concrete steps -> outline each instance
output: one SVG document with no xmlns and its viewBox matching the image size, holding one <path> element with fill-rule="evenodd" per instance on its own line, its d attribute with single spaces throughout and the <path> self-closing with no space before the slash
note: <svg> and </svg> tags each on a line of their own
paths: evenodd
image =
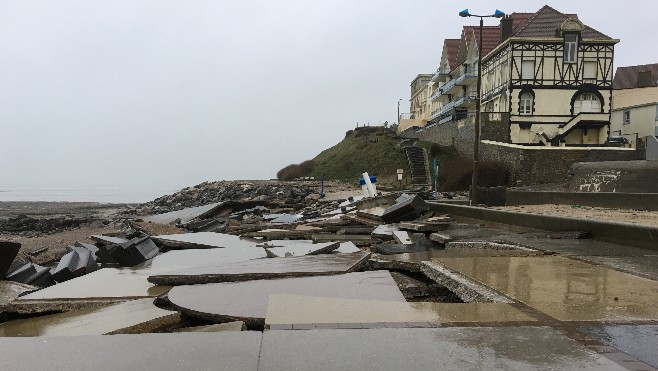
<svg viewBox="0 0 658 371">
<path fill-rule="evenodd" d="M 424 188 L 429 188 L 430 184 L 430 178 L 427 153 L 425 149 L 411 146 L 409 147 L 405 147 L 405 151 L 409 164 L 411 172 L 411 185 Z"/>
</svg>

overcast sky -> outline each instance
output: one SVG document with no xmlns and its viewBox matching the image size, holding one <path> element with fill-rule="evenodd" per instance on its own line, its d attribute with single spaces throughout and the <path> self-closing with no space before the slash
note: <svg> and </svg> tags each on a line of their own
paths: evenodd
<svg viewBox="0 0 658 371">
<path fill-rule="evenodd" d="M 402 112 L 408 111 L 409 85 L 417 73 L 433 73 L 438 66 L 443 38 L 459 38 L 462 25 L 478 23 L 476 19 L 459 18 L 458 11 L 468 7 L 473 13 L 487 14 L 498 8 L 506 12 L 535 12 L 545 1 L 404 1 L 396 0 L 258 1 L 78 0 L 0 0 L 0 187 L 116 187 L 138 189 L 174 190 L 208 180 L 272 178 L 281 167 L 308 159 L 341 140 L 345 132 L 358 123 L 396 121 L 397 99 L 404 98 Z M 657 63 L 658 1 L 551 1 L 550 5 L 561 12 L 576 13 L 585 24 L 622 41 L 615 47 L 615 66 Z M 490 19 L 484 24 L 495 25 L 497 20 Z"/>
</svg>

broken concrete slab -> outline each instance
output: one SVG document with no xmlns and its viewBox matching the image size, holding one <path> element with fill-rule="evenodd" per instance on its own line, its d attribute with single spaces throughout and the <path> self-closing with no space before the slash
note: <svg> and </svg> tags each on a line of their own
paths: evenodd
<svg viewBox="0 0 658 371">
<path fill-rule="evenodd" d="M 420 196 L 416 195 L 400 201 L 386 209 L 381 215 L 382 220 L 387 223 L 396 222 L 406 220 L 412 220 L 421 216 L 423 212 L 428 211 L 428 206 Z"/>
<path fill-rule="evenodd" d="M 562 321 L 624 321 L 655 320 L 658 316 L 658 282 L 599 266 L 563 257 L 552 256 L 520 257 L 441 258 L 434 260 L 443 266 L 464 275 L 527 305 Z"/>
<path fill-rule="evenodd" d="M 535 319 L 507 304 L 495 303 L 455 303 L 409 302 L 356 299 L 350 298 L 324 297 L 284 294 L 271 294 L 269 298 L 265 323 L 266 327 L 272 326 L 291 325 L 294 330 L 296 325 L 309 324 L 339 324 L 361 324 L 418 323 L 439 324 L 443 322 L 459 323 L 474 322 L 535 322 Z"/>
<path fill-rule="evenodd" d="M 463 257 L 467 258 L 471 257 L 494 256 L 520 256 L 543 255 L 543 252 L 537 251 L 505 250 L 491 250 L 469 249 L 452 249 L 450 250 L 433 250 L 416 252 L 385 255 L 374 255 L 369 259 L 368 266 L 372 269 L 404 270 L 412 272 L 420 272 L 422 262 L 439 258 L 452 257 Z"/>
<path fill-rule="evenodd" d="M 403 222 L 399 223 L 399 228 L 403 230 L 419 232 L 435 232 L 442 231 L 446 230 L 450 228 L 454 225 L 454 222 L 430 223 L 426 223 L 414 221 L 412 222 Z"/>
<path fill-rule="evenodd" d="M 434 281 L 447 288 L 458 296 L 463 301 L 469 303 L 512 303 L 513 301 L 501 294 L 485 286 L 477 281 L 465 276 L 442 265 L 434 261 L 426 262 L 421 262 L 421 272 Z"/>
<path fill-rule="evenodd" d="M 362 250 L 357 247 L 353 242 L 344 242 L 340 243 L 338 248 L 331 253 L 353 253 L 362 252 Z"/>
<path fill-rule="evenodd" d="M 319 370 L 323 369 L 360 370 L 467 370 L 490 369 L 521 370 L 624 370 L 624 368 L 548 327 L 500 327 L 496 328 L 475 327 L 471 328 L 394 328 L 355 330 L 266 331 L 263 335 L 259 370 Z"/>
<path fill-rule="evenodd" d="M 0 338 L 0 347 L 3 351 L 2 365 L 4 371 L 33 370 L 130 370 L 157 371 L 177 369 L 202 370 L 253 371 L 257 369 L 262 335 L 258 332 L 243 332 L 150 334 L 99 336 L 53 337 L 44 342 L 44 338 Z M 48 354 L 46 358 L 35 354 Z M 76 356 L 71 356 L 74 349 Z"/>
<path fill-rule="evenodd" d="M 230 282 L 295 277 L 322 275 L 334 275 L 355 271 L 365 264 L 370 254 L 366 252 L 348 254 L 330 254 L 281 258 L 259 259 L 240 262 L 210 265 L 185 269 L 174 270 L 153 274 L 148 278 L 149 282 L 164 285 L 184 285 L 206 283 Z"/>
<path fill-rule="evenodd" d="M 418 252 L 430 250 L 426 246 L 411 244 L 376 244 L 369 247 L 370 251 L 380 254 L 385 255 L 397 254 Z"/>
<path fill-rule="evenodd" d="M 393 231 L 393 235 L 394 239 L 397 243 L 405 245 L 409 245 L 413 244 L 413 242 L 409 233 L 410 232 L 404 231 Z"/>
<path fill-rule="evenodd" d="M 147 236 L 135 238 L 121 244 L 109 247 L 108 248 L 110 256 L 123 267 L 132 267 L 156 256 L 160 251 L 156 244 Z"/>
<path fill-rule="evenodd" d="M 245 323 L 242 321 L 234 321 L 231 322 L 201 326 L 182 328 L 176 330 L 175 332 L 215 332 L 238 331 L 244 331 L 247 329 Z"/>
<path fill-rule="evenodd" d="M 310 255 L 327 254 L 335 250 L 340 246 L 339 242 L 316 243 L 306 240 L 293 240 L 291 241 L 280 240 L 276 241 L 272 241 L 265 243 L 262 245 L 266 250 L 268 257 L 272 258 L 281 257 L 286 257 Z"/>
<path fill-rule="evenodd" d="M 96 270 L 97 268 L 96 262 L 91 255 L 91 251 L 85 249 L 84 248 L 80 254 L 77 250 L 72 250 L 61 258 L 56 267 L 51 270 L 52 277 L 58 282 L 63 282 Z"/>
<path fill-rule="evenodd" d="M 335 234 L 314 234 L 311 236 L 311 240 L 316 243 L 335 242 L 352 242 L 358 246 L 367 246 L 381 242 L 382 241 L 369 235 L 349 235 L 345 234 L 341 235 Z"/>
<path fill-rule="evenodd" d="M 175 307 L 188 315 L 212 321 L 221 322 L 236 320 L 245 320 L 249 325 L 262 326 L 266 315 L 269 295 L 276 294 L 316 295 L 326 297 L 353 298 L 405 302 L 404 298 L 388 271 L 370 271 L 331 276 L 292 278 L 273 280 L 260 280 L 244 282 L 226 283 L 174 287 L 168 294 L 168 298 Z"/>
<path fill-rule="evenodd" d="M 157 243 L 168 248 L 175 249 L 190 249 L 213 248 L 250 248 L 256 246 L 257 242 L 252 240 L 244 239 L 234 235 L 210 232 L 199 232 L 197 233 L 188 233 L 182 234 L 164 235 L 152 237 Z"/>
<path fill-rule="evenodd" d="M 8 307 L 8 311 L 23 313 L 37 313 L 57 311 L 67 311 L 77 309 L 117 303 L 133 299 L 155 297 L 167 291 L 170 287 L 153 285 L 147 281 L 147 276 L 153 271 L 146 269 L 141 270 L 125 268 L 121 269 L 109 268 L 104 268 L 91 273 L 23 296 L 13 301 Z"/>
<path fill-rule="evenodd" d="M 4 307 L 24 293 L 40 289 L 38 287 L 11 281 L 4 281 L 0 280 L 0 312 L 4 312 Z"/>
<path fill-rule="evenodd" d="M 482 249 L 505 250 L 511 250 L 534 251 L 538 251 L 518 244 L 503 243 L 490 241 L 455 241 L 453 242 L 448 242 L 445 247 L 447 249 Z"/>
<path fill-rule="evenodd" d="M 120 244 L 128 241 L 127 239 L 119 237 L 108 236 L 102 235 L 92 235 L 90 238 L 94 241 L 102 245 L 111 245 Z"/>
<path fill-rule="evenodd" d="M 288 239 L 286 240 L 303 239 L 309 239 L 312 234 L 317 232 L 313 231 L 303 230 L 270 229 L 266 229 L 264 230 L 256 231 L 242 234 L 243 237 L 254 238 L 263 238 L 267 240 L 281 240 Z"/>
<path fill-rule="evenodd" d="M 453 238 L 449 235 L 442 233 L 440 233 L 436 232 L 438 233 L 433 233 L 429 235 L 430 240 L 434 241 L 440 244 L 445 244 L 451 241 L 452 241 Z"/>
<path fill-rule="evenodd" d="M 81 241 L 76 241 L 73 246 L 68 246 L 67 249 L 69 251 L 75 250 L 79 253 L 84 252 L 82 251 L 87 250 L 91 252 L 94 259 L 98 261 L 97 253 L 99 249 L 96 245 L 87 243 L 79 242 Z"/>
<path fill-rule="evenodd" d="M 254 246 L 246 248 L 219 248 L 197 249 L 172 250 L 154 257 L 151 262 L 144 265 L 144 267 L 150 267 L 158 271 L 170 270 L 191 267 L 196 267 L 221 263 L 244 261 L 268 257 L 263 247 Z"/>
<path fill-rule="evenodd" d="M 381 224 L 376 227 L 371 234 L 373 237 L 381 239 L 385 241 L 388 240 L 392 240 L 393 238 L 393 233 L 394 231 L 398 231 L 400 229 L 395 225 L 385 224 Z"/>
<path fill-rule="evenodd" d="M 284 215 L 280 215 L 276 218 L 271 220 L 270 223 L 275 224 L 290 224 L 295 223 L 302 219 L 305 216 L 301 214 L 282 214 Z"/>
<path fill-rule="evenodd" d="M 211 215 L 225 203 L 219 202 L 196 207 L 188 208 L 176 211 L 160 214 L 148 216 L 141 218 L 145 221 L 160 224 L 170 224 L 174 223 L 179 224 L 185 224 L 197 219 L 203 219 L 204 216 Z"/>
<path fill-rule="evenodd" d="M 6 279 L 8 280 L 40 287 L 46 287 L 56 284 L 51 275 L 50 268 L 31 263 L 28 263 L 8 275 Z"/>
<path fill-rule="evenodd" d="M 33 318 L 14 320 L 0 325 L 0 337 L 49 336 L 72 336 L 118 334 L 135 334 L 161 331 L 180 323 L 180 313 L 161 309 L 153 305 L 153 299 L 138 299 L 108 306 L 75 310 L 64 313 L 60 313 Z"/>
<path fill-rule="evenodd" d="M 4 278 L 7 274 L 9 269 L 17 255 L 22 245 L 19 243 L 7 241 L 0 241 L 0 278 Z"/>
</svg>

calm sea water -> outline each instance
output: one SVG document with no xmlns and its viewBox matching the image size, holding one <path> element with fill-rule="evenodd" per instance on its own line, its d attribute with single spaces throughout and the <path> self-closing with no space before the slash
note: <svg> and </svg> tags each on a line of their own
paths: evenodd
<svg viewBox="0 0 658 371">
<path fill-rule="evenodd" d="M 178 190 L 141 190 L 118 188 L 89 188 L 85 189 L 63 188 L 4 188 L 0 187 L 0 201 L 47 201 L 90 202 L 113 203 L 138 203 L 150 201 L 160 196 L 173 193 Z"/>
</svg>

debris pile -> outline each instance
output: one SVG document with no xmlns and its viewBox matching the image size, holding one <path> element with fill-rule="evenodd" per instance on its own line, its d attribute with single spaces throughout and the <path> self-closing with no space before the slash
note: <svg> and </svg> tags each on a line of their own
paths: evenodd
<svg viewBox="0 0 658 371">
<path fill-rule="evenodd" d="M 447 310 L 439 304 L 467 301 L 475 297 L 476 288 L 456 293 L 454 282 L 428 267 L 426 263 L 442 254 L 458 254 L 465 250 L 510 253 L 515 243 L 496 240 L 504 232 L 493 233 L 477 226 L 458 223 L 448 216 L 435 213 L 419 195 L 387 193 L 374 197 L 352 196 L 347 199 L 310 198 L 312 187 L 290 186 L 277 182 L 215 182 L 188 188 L 174 195 L 163 197 L 121 216 L 126 228 L 122 234 L 90 236 L 94 244 L 79 242 L 67 247 L 68 253 L 50 267 L 29 263 L 12 272 L 2 272 L 7 281 L 30 285 L 0 310 L 10 315 L 35 316 L 0 324 L 0 335 L 20 336 L 87 334 L 91 335 L 145 332 L 208 332 L 296 328 L 311 323 L 314 328 L 382 322 L 404 327 L 419 322 L 441 322 Z M 10 263 L 16 255 L 17 245 L 2 244 L 0 252 Z M 477 295 L 478 300 L 506 305 L 500 297 Z M 337 314 L 340 307 L 353 308 L 353 317 Z M 65 326 L 70 321 L 83 321 L 85 325 L 75 329 Z M 531 254 L 532 249 L 515 249 L 517 253 Z M 512 309 L 500 306 L 499 313 L 506 313 Z M 103 325 L 94 324 L 111 315 Z M 366 322 L 369 312 L 375 317 Z"/>
</svg>

